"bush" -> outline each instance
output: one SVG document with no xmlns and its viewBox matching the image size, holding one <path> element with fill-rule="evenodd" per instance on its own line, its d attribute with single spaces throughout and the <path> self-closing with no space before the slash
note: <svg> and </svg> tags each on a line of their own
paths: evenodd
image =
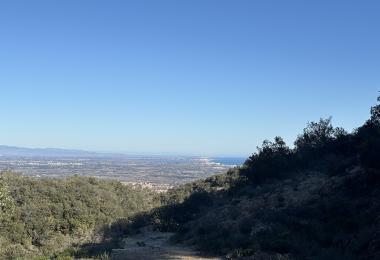
<svg viewBox="0 0 380 260">
<path fill-rule="evenodd" d="M 283 174 L 293 169 L 293 152 L 285 143 L 281 137 L 276 137 L 273 142 L 266 140 L 263 143 L 262 147 L 257 148 L 258 151 L 247 159 L 240 171 L 242 175 L 247 177 L 250 182 L 256 184 L 260 184 L 267 180 L 278 179 L 282 178 Z"/>
<path fill-rule="evenodd" d="M 139 213 L 150 209 L 157 205 L 154 199 L 155 194 L 151 191 L 146 189 L 124 185 L 116 181 L 108 181 L 76 176 L 62 179 L 38 179 L 8 172 L 2 172 L 0 182 L 1 198 L 4 209 L 9 209 L 12 201 L 14 210 L 11 217 L 4 219 L 0 222 L 0 242 L 9 243 L 20 248 L 32 255 L 42 255 L 51 256 L 55 253 L 62 252 L 73 244 L 85 241 L 84 239 L 93 236 L 103 236 L 106 230 L 100 227 L 109 225 L 121 219 L 128 219 Z M 4 254 L 9 254 L 11 247 Z M 4 257 L 0 252 L 0 258 Z M 11 212 L 8 210 L 1 212 Z"/>
<path fill-rule="evenodd" d="M 295 149 L 300 153 L 310 153 L 320 155 L 330 148 L 334 141 L 347 135 L 347 133 L 344 129 L 340 128 L 334 128 L 331 123 L 331 117 L 326 119 L 322 119 L 318 122 L 312 122 L 308 123 L 302 134 L 298 136 L 295 142 Z"/>
<path fill-rule="evenodd" d="M 11 196 L 10 195 L 8 186 L 6 182 L 3 177 L 0 176 L 0 222 L 9 220 L 13 213 L 14 207 L 14 202 Z"/>
<path fill-rule="evenodd" d="M 355 147 L 358 152 L 360 160 L 362 166 L 368 170 L 373 169 L 380 170 L 380 162 L 379 158 L 380 150 L 380 104 L 372 107 L 371 110 L 371 116 L 369 120 L 362 126 L 357 129 L 354 136 Z M 380 96 L 376 99 L 380 102 Z"/>
</svg>

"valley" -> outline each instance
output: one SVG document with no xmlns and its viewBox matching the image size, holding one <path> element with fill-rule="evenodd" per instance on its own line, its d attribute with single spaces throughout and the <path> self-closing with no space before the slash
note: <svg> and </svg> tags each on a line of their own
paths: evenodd
<svg viewBox="0 0 380 260">
<path fill-rule="evenodd" d="M 214 162 L 212 158 L 198 157 L 174 156 L 136 156 L 100 154 L 96 156 L 70 156 L 66 157 L 46 156 L 14 156 L 0 156 L 0 170 L 10 170 L 21 173 L 27 176 L 31 176 L 41 178 L 62 178 L 74 175 L 107 179 L 117 180 L 125 184 L 140 185 L 151 188 L 158 191 L 164 191 L 174 186 L 208 177 L 215 174 L 219 174 L 224 172 L 233 165 L 222 164 L 218 162 Z M 222 162 L 231 162 L 223 157 Z M 236 162 L 240 162 L 234 158 Z M 244 160 L 240 159 L 241 163 Z"/>
</svg>

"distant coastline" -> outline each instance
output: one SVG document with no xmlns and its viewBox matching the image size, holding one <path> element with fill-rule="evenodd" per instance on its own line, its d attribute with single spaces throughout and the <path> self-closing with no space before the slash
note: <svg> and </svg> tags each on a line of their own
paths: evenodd
<svg viewBox="0 0 380 260">
<path fill-rule="evenodd" d="M 246 158 L 242 157 L 214 157 L 208 159 L 212 162 L 221 164 L 221 165 L 234 167 L 235 166 L 239 166 L 243 164 L 245 162 Z"/>
</svg>

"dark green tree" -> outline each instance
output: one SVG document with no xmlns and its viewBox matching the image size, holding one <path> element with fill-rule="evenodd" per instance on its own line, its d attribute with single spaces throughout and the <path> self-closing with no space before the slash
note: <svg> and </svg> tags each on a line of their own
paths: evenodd
<svg viewBox="0 0 380 260">
<path fill-rule="evenodd" d="M 371 116 L 370 121 L 375 124 L 378 125 L 380 124 L 380 104 L 378 104 L 372 107 L 371 108 Z M 377 99 L 378 102 L 380 102 L 380 95 Z"/>
</svg>

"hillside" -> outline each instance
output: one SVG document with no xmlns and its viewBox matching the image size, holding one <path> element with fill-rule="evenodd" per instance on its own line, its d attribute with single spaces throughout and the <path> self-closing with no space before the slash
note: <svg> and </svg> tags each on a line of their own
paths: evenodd
<svg viewBox="0 0 380 260">
<path fill-rule="evenodd" d="M 135 186 L 123 185 L 119 182 L 102 180 L 92 178 L 75 176 L 63 179 L 41 178 L 43 179 L 34 178 L 11 172 L 1 172 L 0 179 L 0 259 L 70 259 L 75 254 L 79 254 L 83 245 L 101 240 L 106 233 L 110 235 L 110 230 L 106 227 L 112 223 L 125 223 L 136 214 L 140 212 L 149 210 L 158 205 L 153 198 L 155 194 L 150 190 Z M 100 250 L 99 254 L 94 252 L 95 256 L 100 255 L 105 250 Z M 112 240 L 108 242 L 112 245 Z"/>
<path fill-rule="evenodd" d="M 341 128 L 333 128 L 330 119 L 322 119 L 318 122 L 309 123 L 296 140 L 294 148 L 289 148 L 279 136 L 273 141 L 264 141 L 263 145 L 241 167 L 233 169 L 225 174 L 181 186 L 171 190 L 161 198 L 163 206 L 154 210 L 150 214 L 137 217 L 126 233 L 127 237 L 133 237 L 143 226 L 152 225 L 157 230 L 163 232 L 176 232 L 171 242 L 193 247 L 208 255 L 239 259 L 380 259 L 380 253 L 380 114 L 380 104 L 371 108 L 371 118 L 352 133 L 348 133 Z"/>
<path fill-rule="evenodd" d="M 301 259 L 380 259 L 380 104 L 371 108 L 371 118 L 350 134 L 341 128 L 333 127 L 329 118 L 309 123 L 295 141 L 293 149 L 287 146 L 281 137 L 275 137 L 273 141 L 265 140 L 262 146 L 240 167 L 232 168 L 226 173 L 182 185 L 162 194 L 155 194 L 146 189 L 124 185 L 115 181 L 108 181 L 75 176 L 61 180 L 32 178 L 9 172 L 3 172 L 0 179 L 0 233 L 0 259 L 130 259 L 148 256 L 153 259 L 195 259 L 201 255 L 203 259 L 278 259 L 282 260 Z"/>
</svg>

